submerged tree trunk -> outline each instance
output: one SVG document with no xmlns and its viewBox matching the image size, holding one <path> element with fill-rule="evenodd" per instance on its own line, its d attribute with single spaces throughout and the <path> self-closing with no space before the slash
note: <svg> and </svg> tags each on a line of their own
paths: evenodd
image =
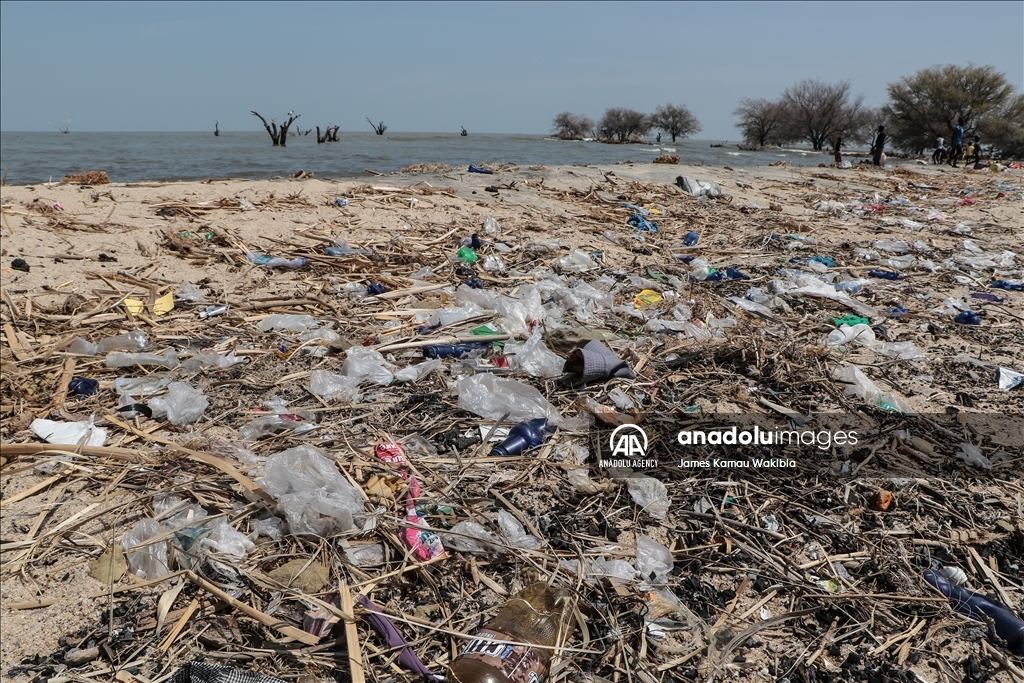
<svg viewBox="0 0 1024 683">
<path fill-rule="evenodd" d="M 301 115 L 296 115 L 289 112 L 287 121 L 278 126 L 276 118 L 272 118 L 270 123 L 268 124 L 264 117 L 252 109 L 250 112 L 260 119 L 271 138 L 274 146 L 286 146 L 286 142 L 289 128 Z"/>
</svg>

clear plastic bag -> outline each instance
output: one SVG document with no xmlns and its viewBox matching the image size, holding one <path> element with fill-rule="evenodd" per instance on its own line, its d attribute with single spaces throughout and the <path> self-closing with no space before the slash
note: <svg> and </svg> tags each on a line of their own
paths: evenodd
<svg viewBox="0 0 1024 683">
<path fill-rule="evenodd" d="M 287 518 L 290 534 L 312 534 L 323 537 L 335 532 L 354 529 L 364 516 L 363 495 L 343 477 L 332 462 L 311 446 L 299 446 L 268 457 L 265 466 L 265 476 L 256 483 L 278 501 L 278 511 Z"/>
<path fill-rule="evenodd" d="M 145 334 L 137 330 L 103 339 L 97 345 L 80 338 L 76 338 L 69 347 L 69 352 L 84 355 L 96 355 L 102 353 L 108 353 L 116 351 L 125 351 L 136 352 L 144 350 L 148 343 Z"/>
<path fill-rule="evenodd" d="M 145 542 L 162 534 L 163 530 L 159 522 L 150 518 L 146 518 L 139 521 L 121 540 L 121 545 L 131 572 L 136 576 L 145 580 L 159 579 L 171 573 L 168 563 L 168 548 L 166 540 L 143 545 Z"/>
<path fill-rule="evenodd" d="M 562 420 L 558 410 L 535 388 L 512 379 L 497 377 L 487 372 L 463 378 L 457 385 L 459 398 L 457 407 L 489 420 L 498 420 L 508 413 L 506 420 L 516 423 L 538 418 L 547 418 L 550 424 L 556 425 Z"/>
<path fill-rule="evenodd" d="M 253 531 L 250 537 L 253 541 L 261 536 L 265 536 L 275 541 L 279 540 L 283 537 L 284 526 L 282 520 L 276 517 L 272 517 L 267 519 L 255 520 L 252 525 Z"/>
<path fill-rule="evenodd" d="M 525 532 L 523 525 L 510 513 L 504 510 L 500 510 L 497 516 L 497 520 L 501 533 L 507 544 L 513 547 L 529 550 L 537 547 L 543 544 L 541 540 Z"/>
<path fill-rule="evenodd" d="M 208 302 L 201 290 L 190 282 L 182 282 L 180 286 L 180 292 L 174 297 L 181 301 L 186 301 L 194 303 L 208 303 Z"/>
<path fill-rule="evenodd" d="M 358 387 L 360 382 L 358 378 L 345 376 L 325 370 L 319 369 L 310 372 L 310 392 L 329 401 L 337 401 L 344 404 L 353 403 L 359 399 Z"/>
<path fill-rule="evenodd" d="M 503 549 L 499 540 L 484 527 L 474 521 L 463 521 L 453 526 L 449 532 L 442 532 L 441 537 L 445 546 L 462 552 L 484 554 L 500 553 Z"/>
<path fill-rule="evenodd" d="M 389 386 L 393 379 L 393 374 L 386 366 L 386 361 L 382 355 L 374 349 L 361 346 L 352 346 L 346 353 L 346 359 L 341 370 L 345 376 L 356 379 L 360 382 L 371 382 L 383 386 Z"/>
<path fill-rule="evenodd" d="M 507 265 L 503 259 L 498 254 L 488 254 L 483 261 L 483 268 L 488 272 L 502 274 L 507 272 Z"/>
<path fill-rule="evenodd" d="M 436 358 L 417 364 L 412 364 L 395 372 L 394 377 L 395 381 L 402 382 L 417 382 L 439 368 L 443 367 L 443 363 L 440 359 Z"/>
<path fill-rule="evenodd" d="M 514 367 L 534 377 L 553 378 L 561 375 L 565 360 L 548 349 L 544 342 L 539 329 L 537 329 L 524 344 L 516 345 L 506 343 L 505 350 L 506 355 L 513 353 Z"/>
<path fill-rule="evenodd" d="M 150 376 L 139 378 L 118 378 L 114 380 L 113 385 L 114 390 L 120 395 L 126 395 L 142 397 L 159 393 L 170 384 L 171 379 L 166 377 L 160 377 Z"/>
<path fill-rule="evenodd" d="M 874 332 L 868 324 L 857 324 L 852 326 L 847 325 L 843 325 L 836 329 L 831 331 L 828 336 L 828 345 L 833 346 L 844 345 L 854 343 L 873 348 L 876 344 L 876 338 Z"/>
<path fill-rule="evenodd" d="M 199 541 L 198 547 L 201 554 L 213 554 L 217 560 L 236 565 L 245 559 L 247 555 L 255 549 L 254 543 L 244 534 L 236 530 L 223 520 L 212 527 L 211 531 Z"/>
<path fill-rule="evenodd" d="M 674 564 L 673 556 L 669 549 L 646 535 L 640 535 L 637 540 L 636 553 L 636 566 L 643 580 L 657 584 L 666 582 Z"/>
<path fill-rule="evenodd" d="M 317 323 L 316 319 L 308 315 L 274 314 L 264 319 L 257 324 L 257 327 L 264 332 L 275 330 L 285 331 L 299 333 L 317 327 Z"/>
<path fill-rule="evenodd" d="M 201 390 L 192 387 L 184 382 L 172 382 L 168 387 L 168 394 L 164 397 L 155 397 L 147 403 L 155 415 L 166 415 L 167 419 L 175 426 L 180 426 L 198 421 L 210 403 Z"/>
<path fill-rule="evenodd" d="M 667 489 L 663 483 L 656 479 L 646 476 L 628 477 L 627 488 L 632 498 L 636 504 L 642 507 L 645 512 L 655 519 L 662 520 L 666 518 L 669 507 L 669 498 Z"/>
<path fill-rule="evenodd" d="M 359 567 L 365 567 L 381 565 L 385 561 L 384 546 L 378 542 L 374 544 L 354 547 L 345 549 L 345 554 L 349 561 Z"/>
<path fill-rule="evenodd" d="M 497 220 L 489 215 L 485 217 L 484 226 L 484 230 L 488 236 L 497 239 L 501 233 L 501 227 Z"/>
<path fill-rule="evenodd" d="M 235 355 L 234 351 L 224 355 L 212 350 L 204 350 L 199 352 L 191 358 L 182 363 L 181 370 L 185 372 L 195 372 L 201 369 L 207 369 L 214 368 L 223 369 L 231 367 L 236 364 L 244 362 L 244 359 Z"/>
<path fill-rule="evenodd" d="M 844 384 L 844 393 L 849 396 L 855 396 L 860 398 L 870 405 L 874 405 L 886 410 L 907 413 L 913 413 L 903 400 L 888 392 L 884 392 L 858 368 L 852 365 L 837 367 L 833 372 L 833 378 L 838 382 Z"/>
<path fill-rule="evenodd" d="M 561 272 L 585 272 L 589 270 L 599 268 L 598 264 L 593 260 L 589 254 L 575 247 L 570 254 L 559 259 L 558 263 L 558 267 Z"/>
<path fill-rule="evenodd" d="M 992 462 L 982 453 L 981 449 L 973 444 L 962 442 L 958 451 L 954 455 L 958 458 L 964 460 L 967 464 L 982 468 L 987 470 L 992 468 Z"/>
<path fill-rule="evenodd" d="M 110 368 L 129 367 L 137 365 L 146 366 L 155 365 L 171 369 L 178 365 L 178 361 L 176 351 L 170 348 L 161 354 L 147 353 L 111 353 L 106 356 L 105 363 L 106 367 Z"/>
</svg>

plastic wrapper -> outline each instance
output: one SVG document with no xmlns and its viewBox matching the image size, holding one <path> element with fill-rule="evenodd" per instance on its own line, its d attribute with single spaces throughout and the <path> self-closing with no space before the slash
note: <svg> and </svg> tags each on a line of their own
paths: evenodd
<svg viewBox="0 0 1024 683">
<path fill-rule="evenodd" d="M 265 475 L 256 483 L 277 501 L 279 512 L 285 516 L 291 534 L 312 534 L 323 537 L 335 532 L 354 529 L 364 515 L 363 497 L 359 490 L 343 477 L 332 462 L 311 446 L 299 446 L 268 457 L 265 466 Z"/>
<path fill-rule="evenodd" d="M 590 582 L 597 578 L 608 577 L 617 579 L 621 581 L 632 581 L 636 579 L 637 572 L 633 564 L 625 560 L 618 559 L 592 558 L 584 558 L 582 569 L 584 577 Z M 576 574 L 580 573 L 580 560 L 562 559 L 559 564 L 564 568 Z"/>
<path fill-rule="evenodd" d="M 387 362 L 379 352 L 371 348 L 359 346 L 352 346 L 346 353 L 346 359 L 341 370 L 345 376 L 356 379 L 360 382 L 369 382 L 383 386 L 389 386 L 393 379 L 393 374 L 386 366 Z"/>
<path fill-rule="evenodd" d="M 244 359 L 237 357 L 233 351 L 225 355 L 218 353 L 220 352 L 209 350 L 204 350 L 199 352 L 182 364 L 181 369 L 185 372 L 194 372 L 201 369 L 210 369 L 212 368 L 223 369 L 231 367 L 236 364 L 244 362 Z"/>
<path fill-rule="evenodd" d="M 312 316 L 306 315 L 282 314 L 274 314 L 260 321 L 256 326 L 263 332 L 274 330 L 300 333 L 316 327 L 318 323 Z"/>
<path fill-rule="evenodd" d="M 626 483 L 630 495 L 636 504 L 642 507 L 645 512 L 655 519 L 662 520 L 666 518 L 669 507 L 669 499 L 667 489 L 663 483 L 656 479 L 644 476 L 628 478 Z"/>
<path fill-rule="evenodd" d="M 180 286 L 180 290 L 175 296 L 176 300 L 196 303 L 209 303 L 202 291 L 190 282 L 182 282 Z"/>
<path fill-rule="evenodd" d="M 292 413 L 276 413 L 259 417 L 253 420 L 239 430 L 238 435 L 240 441 L 247 442 L 255 441 L 264 436 L 276 433 L 286 429 L 291 429 L 298 433 L 314 429 L 316 425 L 314 420 L 315 416 L 308 411 L 296 411 Z"/>
<path fill-rule="evenodd" d="M 576 491 L 583 494 L 592 495 L 602 492 L 610 491 L 613 486 L 610 482 L 597 483 L 589 475 L 589 470 L 585 468 L 571 468 L 566 471 L 566 476 L 568 483 L 574 487 Z"/>
<path fill-rule="evenodd" d="M 490 254 L 484 257 L 483 264 L 483 269 L 489 272 L 500 274 L 507 272 L 507 265 L 504 260 L 498 254 Z"/>
<path fill-rule="evenodd" d="M 967 443 L 960 443 L 960 449 L 954 455 L 968 464 L 977 467 L 988 470 L 992 468 L 992 462 L 982 453 L 981 449 L 973 444 Z"/>
<path fill-rule="evenodd" d="M 620 388 L 616 388 L 608 392 L 608 396 L 619 410 L 628 411 L 636 408 L 634 401 Z"/>
<path fill-rule="evenodd" d="M 835 287 L 812 276 L 797 274 L 795 278 L 796 288 L 790 288 L 784 285 L 782 294 L 799 297 L 810 296 L 825 298 L 841 303 L 863 316 L 874 317 L 878 315 L 877 309 L 853 298 L 844 292 L 837 291 Z"/>
<path fill-rule="evenodd" d="M 636 566 L 643 580 L 653 583 L 665 583 L 674 565 L 674 561 L 671 551 L 665 546 L 645 535 L 640 535 L 637 540 L 636 553 Z"/>
<path fill-rule="evenodd" d="M 345 404 L 354 402 L 359 399 L 358 387 L 361 381 L 357 378 L 345 376 L 325 370 L 317 369 L 310 372 L 310 392 L 329 401 L 337 401 Z"/>
<path fill-rule="evenodd" d="M 121 543 L 130 570 L 133 574 L 141 579 L 148 580 L 159 579 L 171 573 L 168 563 L 168 549 L 166 540 L 145 544 L 145 542 L 162 534 L 163 530 L 159 522 L 150 518 L 145 518 L 136 523 L 134 527 L 122 538 Z"/>
<path fill-rule="evenodd" d="M 358 567 L 366 567 L 379 565 L 383 564 L 385 557 L 383 544 L 378 543 L 373 544 L 353 547 L 345 549 L 345 554 L 348 560 Z"/>
<path fill-rule="evenodd" d="M 547 418 L 550 424 L 557 425 L 562 419 L 557 409 L 543 397 L 538 389 L 509 378 L 496 377 L 492 374 L 483 373 L 467 377 L 459 381 L 457 388 L 459 397 L 458 407 L 486 419 L 494 421 L 499 420 L 508 412 L 507 420 L 513 422 L 521 422 L 537 418 Z"/>
<path fill-rule="evenodd" d="M 542 540 L 535 537 L 527 533 L 521 523 L 510 513 L 504 510 L 500 510 L 497 516 L 497 520 L 500 531 L 507 544 L 513 547 L 529 550 L 536 548 L 542 544 Z"/>
<path fill-rule="evenodd" d="M 462 552 L 481 554 L 492 554 L 501 552 L 503 549 L 500 541 L 483 526 L 473 521 L 464 521 L 458 523 L 451 528 L 449 532 L 442 532 L 441 536 L 446 546 Z"/>
<path fill-rule="evenodd" d="M 828 338 L 828 344 L 834 346 L 854 343 L 870 347 L 876 346 L 876 338 L 874 332 L 869 325 L 863 324 L 857 324 L 852 326 L 844 325 L 829 333 Z"/>
<path fill-rule="evenodd" d="M 514 353 L 514 367 L 534 377 L 551 378 L 560 376 L 565 362 L 562 358 L 548 349 L 543 340 L 540 330 L 536 329 L 524 344 L 516 345 L 506 343 L 505 350 L 506 355 Z"/>
<path fill-rule="evenodd" d="M 252 525 L 253 533 L 250 538 L 254 539 L 263 536 L 267 537 L 275 541 L 280 540 L 283 536 L 284 526 L 281 520 L 275 516 L 267 519 L 255 520 Z"/>
<path fill-rule="evenodd" d="M 145 334 L 139 331 L 134 331 L 103 339 L 95 345 L 81 338 L 76 338 L 69 347 L 68 352 L 85 355 L 94 355 L 119 351 L 137 352 L 145 349 L 148 343 Z"/>
<path fill-rule="evenodd" d="M 170 383 L 172 379 L 165 377 L 160 377 L 151 376 L 139 378 L 118 378 L 114 380 L 113 385 L 114 390 L 120 395 L 127 395 L 139 397 L 158 394 L 164 390 Z"/>
<path fill-rule="evenodd" d="M 175 426 L 180 426 L 197 422 L 210 403 L 201 390 L 192 387 L 184 382 L 172 382 L 168 387 L 168 392 L 166 396 L 153 398 L 147 403 L 156 415 L 166 415 L 167 419 Z"/>
<path fill-rule="evenodd" d="M 898 412 L 909 413 L 913 412 L 907 404 L 900 398 L 889 392 L 884 392 L 858 368 L 852 365 L 836 367 L 833 373 L 833 378 L 838 382 L 844 385 L 844 393 L 849 396 L 855 396 L 862 399 L 867 403 L 883 409 Z"/>
<path fill-rule="evenodd" d="M 252 541 L 245 535 L 231 527 L 228 523 L 222 520 L 213 526 L 211 531 L 199 541 L 198 546 L 201 553 L 212 554 L 219 560 L 233 564 L 239 564 L 255 547 Z"/>
<path fill-rule="evenodd" d="M 169 349 L 160 354 L 150 353 L 111 353 L 106 356 L 105 365 L 109 368 L 130 367 L 138 365 L 143 366 L 159 366 L 167 368 L 175 368 L 178 364 L 178 358 L 175 350 Z"/>
<path fill-rule="evenodd" d="M 424 562 L 448 557 L 441 539 L 419 515 L 416 505 L 417 501 L 421 495 L 421 489 L 415 476 L 409 478 L 406 496 L 406 525 L 402 531 L 403 537 L 414 557 Z"/>
<path fill-rule="evenodd" d="M 413 364 L 399 370 L 394 373 L 394 379 L 399 382 L 417 382 L 432 372 L 444 366 L 442 360 L 436 358 L 417 364 Z"/>
<path fill-rule="evenodd" d="M 488 236 L 497 239 L 501 233 L 501 228 L 499 222 L 493 217 L 489 215 L 485 217 L 484 224 L 484 230 Z"/>
<path fill-rule="evenodd" d="M 84 440 L 84 445 L 91 446 L 104 446 L 108 429 L 95 426 L 92 419 L 84 421 L 64 423 L 38 418 L 30 423 L 30 429 L 40 438 L 52 444 L 78 444 Z"/>
<path fill-rule="evenodd" d="M 570 254 L 559 259 L 558 263 L 558 267 L 561 272 L 584 272 L 598 268 L 598 265 L 590 255 L 580 249 L 574 248 Z"/>
</svg>

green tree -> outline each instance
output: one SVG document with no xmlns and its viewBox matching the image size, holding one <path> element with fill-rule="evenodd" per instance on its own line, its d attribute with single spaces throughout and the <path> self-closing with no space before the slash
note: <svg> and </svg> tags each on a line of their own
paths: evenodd
<svg viewBox="0 0 1024 683">
<path fill-rule="evenodd" d="M 665 104 L 657 107 L 649 119 L 650 125 L 670 135 L 672 142 L 676 142 L 677 137 L 685 138 L 701 130 L 702 126 L 690 110 L 684 105 Z"/>
<path fill-rule="evenodd" d="M 979 134 L 985 146 L 990 145 L 1007 155 L 1024 156 L 1024 97 L 994 66 L 962 65 L 937 66 L 921 70 L 887 86 L 889 100 L 883 110 L 890 124 L 889 131 L 894 146 L 908 152 L 917 153 L 932 146 L 936 137 L 949 137 L 959 118 L 964 120 L 965 138 Z"/>
<path fill-rule="evenodd" d="M 622 143 L 642 139 L 650 131 L 651 125 L 649 118 L 643 114 L 634 110 L 623 108 L 609 108 L 605 112 L 597 126 L 598 137 L 604 142 L 615 142 Z"/>
</svg>

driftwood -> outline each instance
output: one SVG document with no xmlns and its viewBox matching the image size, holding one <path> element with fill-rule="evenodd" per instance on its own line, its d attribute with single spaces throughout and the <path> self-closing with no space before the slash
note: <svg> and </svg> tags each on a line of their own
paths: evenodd
<svg viewBox="0 0 1024 683">
<path fill-rule="evenodd" d="M 366 119 L 370 124 L 374 131 L 378 136 L 383 135 L 387 128 L 383 121 L 382 121 L 375 125 L 367 116 Z"/>
<path fill-rule="evenodd" d="M 294 114 L 294 112 L 287 112 L 288 119 L 278 127 L 276 118 L 272 118 L 270 123 L 268 124 L 265 118 L 256 111 L 252 110 L 250 112 L 260 119 L 271 138 L 274 146 L 286 146 L 286 142 L 289 128 L 301 115 Z"/>
</svg>

